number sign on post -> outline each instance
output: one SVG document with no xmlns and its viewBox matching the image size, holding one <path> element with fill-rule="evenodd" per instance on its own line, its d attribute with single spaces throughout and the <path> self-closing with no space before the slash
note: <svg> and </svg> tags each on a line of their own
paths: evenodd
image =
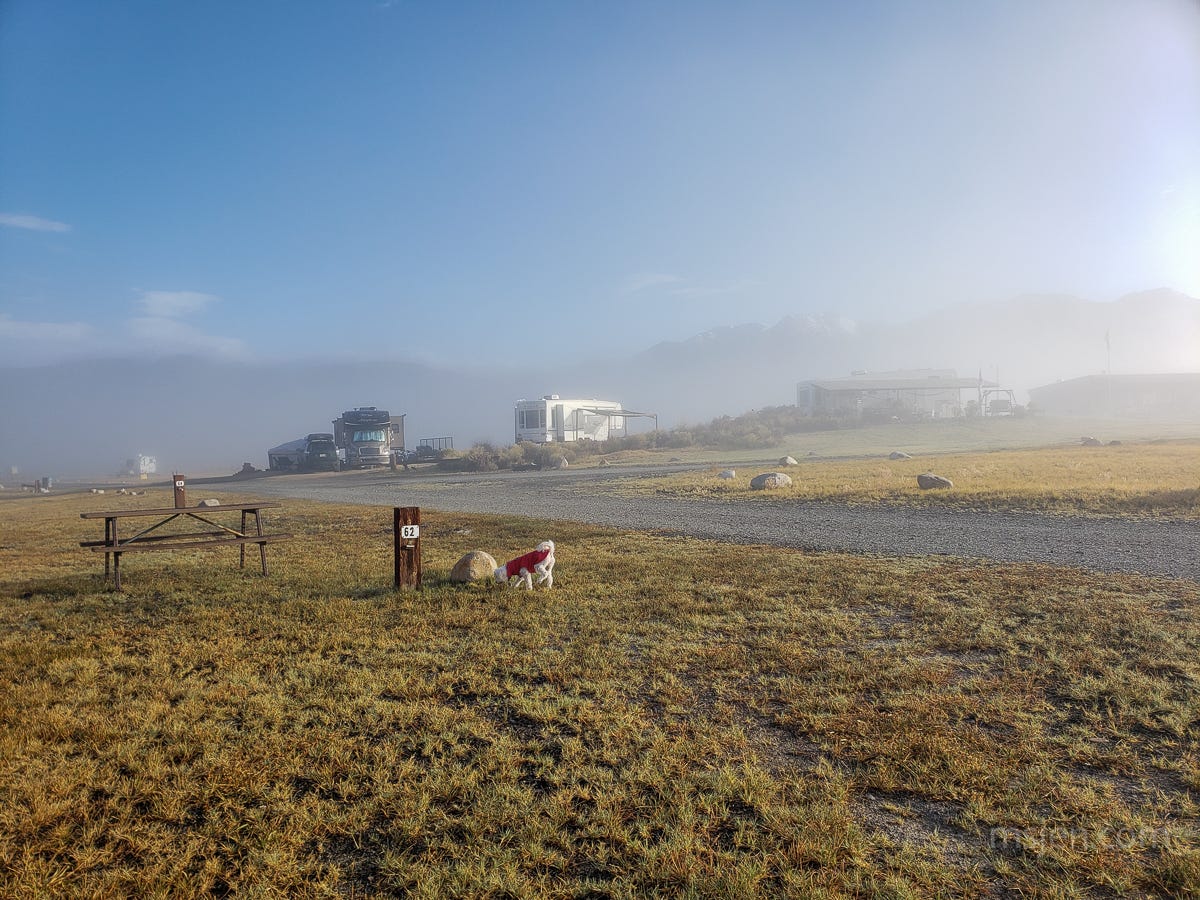
<svg viewBox="0 0 1200 900">
<path fill-rule="evenodd" d="M 394 585 L 396 589 L 409 588 L 419 589 L 421 585 L 420 522 L 420 507 L 415 507 L 394 508 Z"/>
</svg>

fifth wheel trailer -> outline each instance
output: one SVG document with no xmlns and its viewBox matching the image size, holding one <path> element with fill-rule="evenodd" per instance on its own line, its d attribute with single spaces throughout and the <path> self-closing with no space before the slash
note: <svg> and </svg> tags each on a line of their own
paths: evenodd
<svg viewBox="0 0 1200 900">
<path fill-rule="evenodd" d="M 594 399 L 563 399 L 553 393 L 536 400 L 518 400 L 515 406 L 515 438 L 517 442 L 527 441 L 536 443 L 567 442 L 586 440 L 604 441 L 611 437 L 623 437 L 626 433 L 626 412 L 620 402 Z"/>
</svg>

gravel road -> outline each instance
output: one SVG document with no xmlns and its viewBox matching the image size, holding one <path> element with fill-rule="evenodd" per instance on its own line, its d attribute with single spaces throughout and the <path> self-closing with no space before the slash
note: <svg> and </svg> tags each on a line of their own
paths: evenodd
<svg viewBox="0 0 1200 900">
<path fill-rule="evenodd" d="M 384 506 L 413 506 L 448 511 L 524 516 L 598 524 L 634 530 L 665 531 L 735 543 L 759 543 L 803 549 L 853 552 L 890 556 L 946 555 L 1006 562 L 1038 562 L 1115 572 L 1132 572 L 1200 581 L 1200 522 L 1085 518 L 1024 513 L 850 505 L 820 502 L 687 500 L 665 497 L 621 497 L 610 491 L 619 481 L 693 468 L 689 466 L 656 466 L 453 475 L 363 472 L 264 478 L 245 486 L 256 494 Z"/>
</svg>

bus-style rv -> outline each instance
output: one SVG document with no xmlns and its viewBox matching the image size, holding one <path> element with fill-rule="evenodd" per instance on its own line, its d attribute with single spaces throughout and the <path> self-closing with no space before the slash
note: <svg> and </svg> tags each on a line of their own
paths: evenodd
<svg viewBox="0 0 1200 900">
<path fill-rule="evenodd" d="M 404 447 L 403 415 L 392 417 L 387 410 L 381 410 L 374 407 L 361 407 L 346 411 L 337 419 L 333 421 L 334 439 L 343 468 L 364 468 L 393 465 L 394 453 L 403 453 Z"/>
</svg>

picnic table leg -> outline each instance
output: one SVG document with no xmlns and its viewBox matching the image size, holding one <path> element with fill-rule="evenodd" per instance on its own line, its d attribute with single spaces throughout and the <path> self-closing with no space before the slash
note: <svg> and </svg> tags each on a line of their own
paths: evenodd
<svg viewBox="0 0 1200 900">
<path fill-rule="evenodd" d="M 265 547 L 265 542 L 259 542 L 259 547 L 263 577 L 268 575 Z M 260 510 L 255 509 L 254 513 L 256 524 L 257 535 L 261 537 L 263 534 L 263 530 L 261 520 Z M 243 544 L 243 548 L 246 546 Z"/>
<path fill-rule="evenodd" d="M 120 554 L 116 552 L 112 553 L 113 563 L 114 587 L 116 591 L 121 591 L 119 563 L 120 565 Z M 118 546 L 119 542 L 118 535 L 118 523 L 116 517 L 113 517 L 108 520 L 111 521 L 111 543 L 114 549 Z M 106 552 L 106 567 L 108 554 Z"/>
<path fill-rule="evenodd" d="M 241 510 L 241 524 L 240 531 L 243 538 L 246 534 L 247 516 L 247 510 Z M 245 551 L 246 545 L 242 544 L 240 547 L 240 568 L 244 570 L 245 564 Z"/>
<path fill-rule="evenodd" d="M 105 522 L 105 546 L 115 544 L 113 534 L 115 523 L 115 518 L 106 517 Z M 104 573 L 106 583 L 110 572 L 111 553 L 106 551 L 105 556 L 105 569 Z"/>
</svg>

